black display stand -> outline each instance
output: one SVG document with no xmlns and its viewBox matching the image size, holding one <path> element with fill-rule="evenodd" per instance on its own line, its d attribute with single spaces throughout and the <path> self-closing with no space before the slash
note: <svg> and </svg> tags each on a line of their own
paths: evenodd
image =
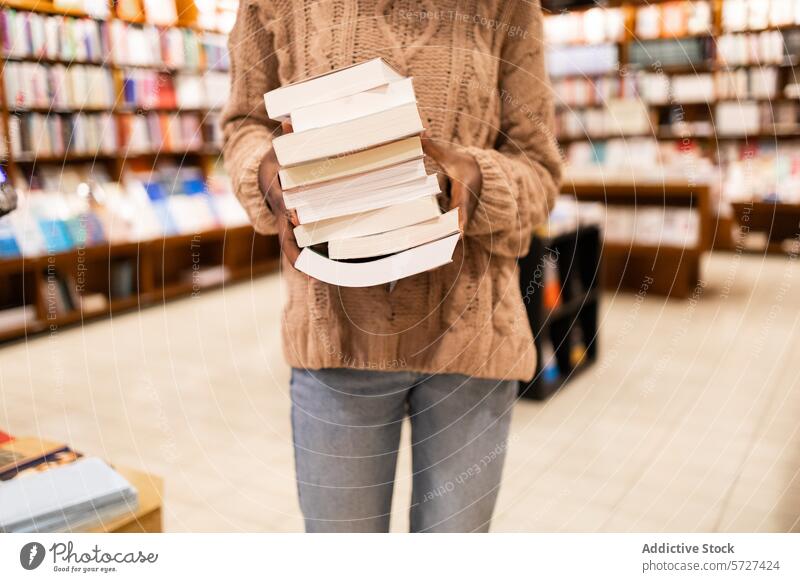
<svg viewBox="0 0 800 582">
<path fill-rule="evenodd" d="M 601 242 L 599 229 L 595 226 L 585 226 L 573 231 L 548 238 L 534 237 L 529 254 L 519 261 L 521 287 L 537 351 L 536 373 L 530 384 L 521 383 L 520 396 L 541 400 L 550 396 L 567 382 L 597 360 L 597 333 L 600 291 L 600 258 Z M 552 309 L 546 308 L 544 300 L 544 280 L 545 264 L 549 261 L 555 264 L 560 288 L 560 300 L 558 306 Z M 557 375 L 551 370 L 545 372 L 545 354 L 553 354 L 557 368 Z M 571 353 L 579 342 L 585 348 L 583 356 L 577 364 Z"/>
</svg>

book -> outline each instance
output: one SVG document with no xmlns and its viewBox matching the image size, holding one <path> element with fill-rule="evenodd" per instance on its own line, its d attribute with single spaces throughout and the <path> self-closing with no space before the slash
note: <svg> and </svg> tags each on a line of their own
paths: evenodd
<svg viewBox="0 0 800 582">
<path fill-rule="evenodd" d="M 7 481 L 31 474 L 44 472 L 53 468 L 65 465 L 73 462 L 82 457 L 82 455 L 68 447 L 65 447 L 57 451 L 32 460 L 24 466 L 15 467 L 7 471 L 0 474 L 0 481 Z"/>
<path fill-rule="evenodd" d="M 350 120 L 360 117 L 416 102 L 415 94 L 411 78 L 404 78 L 363 92 L 333 100 L 292 110 L 291 115 L 291 121 L 294 132 L 300 132 Z"/>
<path fill-rule="evenodd" d="M 39 463 L 41 460 L 68 449 L 65 444 L 40 439 L 32 437 L 22 437 L 0 444 L 0 480 L 7 480 L 29 467 Z"/>
<path fill-rule="evenodd" d="M 298 220 L 302 224 L 368 211 L 419 198 L 440 193 L 439 183 L 435 175 L 431 175 L 397 185 L 369 191 L 355 199 L 338 201 L 332 200 L 318 206 L 304 206 L 296 209 Z"/>
<path fill-rule="evenodd" d="M 300 225 L 293 230 L 298 244 L 301 248 L 344 238 L 366 236 L 404 227 L 436 218 L 442 214 L 435 196 L 429 196 L 374 210 Z"/>
<path fill-rule="evenodd" d="M 135 509 L 138 505 L 138 494 L 128 481 L 101 460 L 96 458 L 82 458 L 71 463 L 44 471 L 18 477 L 7 482 L 0 489 L 0 532 L 52 532 L 72 530 L 87 526 L 104 518 Z"/>
<path fill-rule="evenodd" d="M 166 27 L 173 26 L 177 23 L 178 17 L 175 2 L 165 2 L 162 0 L 144 0 L 145 13 L 148 22 Z"/>
<path fill-rule="evenodd" d="M 323 205 L 330 200 L 343 200 L 349 198 L 356 198 L 369 191 L 404 183 L 426 177 L 427 173 L 422 159 L 417 159 L 392 166 L 379 170 L 319 185 L 300 188 L 284 195 L 286 208 L 293 209 L 306 206 Z"/>
<path fill-rule="evenodd" d="M 370 148 L 421 133 L 424 129 L 416 104 L 411 103 L 351 120 L 297 133 L 290 133 L 276 137 L 273 141 L 273 147 L 280 166 L 290 166 L 321 159 L 333 157 Z"/>
<path fill-rule="evenodd" d="M 420 139 L 417 135 L 411 137 L 352 154 L 280 169 L 279 178 L 284 191 L 347 177 L 380 169 L 384 167 L 415 159 L 421 159 L 424 155 Z"/>
<path fill-rule="evenodd" d="M 460 235 L 456 234 L 446 238 L 426 244 L 383 258 L 366 262 L 344 262 L 332 260 L 307 247 L 302 250 L 295 265 L 296 269 L 322 282 L 347 287 L 366 287 L 384 284 L 430 270 L 450 263 Z"/>
<path fill-rule="evenodd" d="M 458 209 L 454 209 L 432 220 L 381 233 L 371 235 L 333 240 L 328 243 L 328 258 L 336 260 L 343 260 L 376 257 L 396 253 L 444 238 L 459 233 L 459 218 Z"/>
<path fill-rule="evenodd" d="M 552 78 L 571 75 L 582 76 L 599 75 L 603 74 L 614 73 L 618 70 L 619 56 L 619 47 L 615 44 L 608 43 L 599 45 L 583 46 L 560 46 L 551 48 L 547 53 L 547 68 Z"/>
<path fill-rule="evenodd" d="M 107 311 L 109 306 L 108 300 L 105 294 L 101 293 L 90 293 L 79 297 L 78 307 L 82 313 L 86 314 L 101 313 Z"/>
<path fill-rule="evenodd" d="M 18 257 L 22 254 L 10 216 L 0 217 L 0 258 Z"/>
<path fill-rule="evenodd" d="M 264 96 L 267 113 L 271 119 L 281 121 L 289 119 L 291 112 L 298 109 L 367 91 L 404 78 L 381 57 L 333 71 L 295 83 L 289 84 L 271 91 Z"/>
</svg>

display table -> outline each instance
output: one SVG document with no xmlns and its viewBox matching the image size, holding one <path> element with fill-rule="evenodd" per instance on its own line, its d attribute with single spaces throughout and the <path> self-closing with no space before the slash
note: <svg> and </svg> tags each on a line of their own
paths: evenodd
<svg viewBox="0 0 800 582">
<path fill-rule="evenodd" d="M 645 281 L 647 292 L 679 298 L 687 298 L 692 294 L 701 277 L 701 261 L 710 249 L 713 232 L 713 223 L 710 212 L 710 185 L 705 183 L 691 184 L 685 180 L 647 179 L 612 179 L 603 176 L 571 178 L 567 176 L 562 184 L 562 194 L 570 195 L 583 202 L 597 202 L 606 205 L 627 206 L 634 210 L 638 207 L 662 207 L 691 208 L 699 214 L 699 232 L 694 246 L 678 247 L 658 244 L 648 245 L 631 242 L 627 244 L 615 243 L 603 243 L 603 284 L 606 289 L 615 292 L 624 289 L 640 292 Z"/>
</svg>

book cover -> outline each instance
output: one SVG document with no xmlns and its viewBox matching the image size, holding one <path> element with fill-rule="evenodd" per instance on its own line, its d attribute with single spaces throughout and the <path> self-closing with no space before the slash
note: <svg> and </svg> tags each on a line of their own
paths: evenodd
<svg viewBox="0 0 800 582">
<path fill-rule="evenodd" d="M 51 441 L 47 441 L 32 437 L 21 437 L 0 444 L 0 480 L 5 480 L 12 477 L 22 470 L 40 463 L 48 457 L 69 449 L 65 444 Z"/>
<path fill-rule="evenodd" d="M 70 250 L 73 246 L 73 242 L 70 236 L 68 227 L 65 221 L 58 219 L 40 219 L 39 224 L 48 252 L 62 252 Z"/>
<path fill-rule="evenodd" d="M 451 262 L 455 247 L 460 237 L 460 233 L 449 237 L 379 259 L 366 262 L 349 262 L 335 261 L 321 255 L 308 247 L 303 249 L 294 267 L 319 281 L 344 287 L 366 287 L 384 284 L 436 268 Z"/>
</svg>

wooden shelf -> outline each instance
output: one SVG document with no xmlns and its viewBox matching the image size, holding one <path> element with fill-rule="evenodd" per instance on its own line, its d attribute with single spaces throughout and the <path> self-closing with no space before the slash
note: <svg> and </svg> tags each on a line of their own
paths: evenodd
<svg viewBox="0 0 800 582">
<path fill-rule="evenodd" d="M 197 149 L 181 150 L 164 150 L 144 152 L 140 151 L 132 151 L 113 154 L 108 153 L 86 154 L 67 154 L 59 156 L 43 156 L 15 158 L 14 162 L 18 164 L 57 164 L 73 162 L 83 162 L 117 160 L 130 160 L 151 158 L 156 157 L 187 156 L 220 156 L 222 152 L 219 148 L 206 147 Z"/>
<path fill-rule="evenodd" d="M 668 245 L 656 245 L 636 243 L 633 242 L 629 243 L 603 242 L 603 252 L 608 255 L 625 255 L 645 257 L 652 257 L 665 256 L 673 258 L 696 258 L 705 252 L 698 247 L 683 247 Z"/>
<path fill-rule="evenodd" d="M 164 106 L 144 107 L 122 105 L 115 108 L 108 110 L 118 114 L 136 114 L 159 113 L 205 114 L 212 113 L 219 113 L 223 110 L 220 108 L 196 107 L 186 107 L 174 106 L 175 107 Z"/>
<path fill-rule="evenodd" d="M 111 66 L 111 63 L 107 61 L 81 60 L 75 59 L 68 59 L 52 58 L 41 56 L 41 57 L 25 55 L 19 55 L 3 54 L 2 59 L 6 61 L 19 62 L 28 62 L 46 65 L 60 65 L 69 66 L 74 65 L 97 66 Z"/>
<path fill-rule="evenodd" d="M 40 107 L 12 107 L 8 110 L 11 115 L 21 115 L 29 113 L 52 114 L 104 113 L 123 114 L 170 113 L 195 114 L 204 114 L 221 112 L 221 108 L 194 107 L 166 106 L 143 107 L 137 106 L 119 105 L 121 106 L 81 106 L 72 108 Z"/>
<path fill-rule="evenodd" d="M 800 204 L 796 203 L 770 202 L 762 201 L 733 203 L 734 216 L 738 224 L 752 232 L 759 232 L 766 235 L 771 248 L 778 249 L 783 241 L 795 239 L 800 235 Z"/>
<path fill-rule="evenodd" d="M 12 328 L 0 329 L 0 343 L 25 337 L 28 335 L 40 332 L 44 329 L 42 323 L 38 320 L 27 326 L 16 326 Z"/>
<path fill-rule="evenodd" d="M 655 179 L 644 177 L 640 178 L 622 179 L 616 177 L 576 178 L 572 179 L 567 175 L 562 184 L 562 193 L 575 195 L 579 200 L 610 203 L 632 204 L 681 205 L 679 206 L 693 205 L 698 208 L 708 196 L 709 190 L 708 185 L 694 185 L 686 181 L 671 179 Z"/>
<path fill-rule="evenodd" d="M 4 0 L 4 5 L 9 8 L 55 15 L 59 15 L 81 17 L 90 17 L 85 11 L 76 8 L 62 7 L 56 6 L 48 0 Z"/>
<path fill-rule="evenodd" d="M 18 107 L 9 107 L 8 112 L 12 115 L 22 115 L 30 113 L 51 114 L 66 114 L 89 113 L 110 113 L 114 111 L 114 108 L 110 106 L 83 106 L 76 108 L 37 107 L 32 107 L 20 106 Z"/>
<path fill-rule="evenodd" d="M 616 139 L 627 140 L 641 138 L 651 138 L 659 140 L 677 140 L 724 141 L 758 140 L 769 139 L 791 139 L 800 138 L 800 126 L 795 129 L 785 129 L 777 131 L 766 130 L 747 134 L 723 134 L 719 133 L 707 134 L 683 134 L 660 130 L 655 133 L 623 135 L 604 135 L 557 137 L 557 141 L 561 143 L 571 143 L 580 141 L 601 142 Z"/>
<path fill-rule="evenodd" d="M 29 278 L 30 284 L 37 289 L 36 301 L 39 318 L 24 325 L 0 331 L 0 342 L 18 339 L 47 331 L 52 326 L 60 327 L 74 325 L 189 295 L 198 289 L 195 283 L 190 281 L 168 281 L 164 284 L 157 283 L 162 274 L 172 277 L 192 270 L 198 245 L 203 249 L 202 256 L 208 257 L 206 267 L 224 265 L 228 271 L 228 277 L 220 283 L 199 287 L 204 290 L 271 273 L 279 268 L 279 251 L 276 237 L 257 235 L 249 225 L 230 228 L 217 228 L 195 234 L 187 234 L 135 242 L 97 245 L 44 256 L 0 260 L 0 277 L 19 275 Z M 76 277 L 79 271 L 90 277 L 94 274 L 94 289 L 89 283 L 85 284 L 87 294 L 103 293 L 109 301 L 104 308 L 89 312 L 77 309 L 50 319 L 44 319 L 47 312 L 46 298 L 39 291 L 44 272 L 53 268 L 58 274 Z M 109 299 L 109 266 L 121 261 L 131 263 L 135 277 L 130 296 Z"/>
<path fill-rule="evenodd" d="M 226 67 L 208 66 L 200 66 L 196 67 L 155 63 L 151 64 L 126 64 L 108 60 L 104 61 L 53 58 L 44 56 L 16 55 L 3 54 L 1 60 L 16 62 L 28 62 L 46 65 L 62 65 L 67 66 L 78 65 L 104 67 L 113 70 L 144 69 L 167 73 L 184 73 L 201 75 L 208 72 L 219 72 L 226 73 L 230 70 Z"/>
<path fill-rule="evenodd" d="M 641 289 L 642 282 L 651 279 L 648 289 L 654 293 L 680 298 L 688 297 L 699 280 L 702 260 L 706 253 L 711 248 L 714 225 L 710 210 L 710 187 L 704 183 L 696 185 L 680 180 L 604 178 L 600 176 L 593 179 L 570 179 L 568 175 L 562 186 L 562 193 L 570 195 L 581 201 L 598 202 L 610 205 L 686 207 L 696 209 L 700 217 L 700 231 L 697 244 L 691 247 L 629 243 L 606 242 L 602 245 L 603 263 L 603 280 L 606 288 L 615 290 L 620 287 L 633 290 Z"/>
</svg>

